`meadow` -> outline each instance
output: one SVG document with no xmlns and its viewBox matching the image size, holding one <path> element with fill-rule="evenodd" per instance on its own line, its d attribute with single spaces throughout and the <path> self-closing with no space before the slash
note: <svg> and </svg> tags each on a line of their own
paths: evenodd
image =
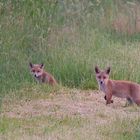
<svg viewBox="0 0 140 140">
<path fill-rule="evenodd" d="M 117 79 L 130 80 L 140 83 L 140 63 L 139 59 L 140 55 L 140 24 L 139 22 L 140 4 L 138 0 L 82 0 L 29 0 L 1 0 L 0 5 L 0 87 L 1 113 L 5 112 L 3 107 L 7 106 L 6 110 L 11 111 L 10 104 L 14 109 L 16 101 L 19 105 L 21 101 L 36 100 L 46 98 L 48 100 L 54 96 L 64 94 L 69 95 L 75 101 L 80 97 L 73 98 L 73 94 L 75 95 L 74 89 L 85 92 L 97 90 L 98 86 L 95 77 L 94 68 L 96 64 L 103 69 L 110 65 L 111 69 L 111 79 Z M 127 109 L 122 109 L 124 112 L 128 112 L 128 116 L 133 112 L 135 119 L 122 117 L 114 116 L 114 120 L 110 122 L 110 127 L 106 128 L 104 125 L 100 126 L 92 119 L 88 116 L 83 118 L 79 114 L 74 117 L 67 115 L 63 118 L 52 116 L 36 116 L 24 118 L 11 117 L 5 115 L 0 117 L 0 138 L 10 139 L 11 136 L 14 139 L 65 139 L 68 134 L 67 139 L 100 139 L 139 139 L 139 119 L 138 115 L 139 109 L 134 107 Z M 36 63 L 44 63 L 46 70 L 54 75 L 61 86 L 52 89 L 48 86 L 38 85 L 30 73 L 29 62 Z M 96 114 L 101 120 L 107 118 L 102 112 L 98 112 Z M 96 132 L 95 123 L 100 132 Z M 84 136 L 80 133 L 85 131 L 87 132 Z M 121 114 L 120 107 L 117 111 Z M 17 133 L 17 135 L 13 134 L 12 132 Z M 79 101 L 83 102 L 83 98 Z M 132 129 L 128 129 L 131 125 Z M 114 124 L 115 129 L 112 128 Z M 114 135 L 115 131 L 118 133 Z M 102 105 L 103 100 L 101 100 Z"/>
</svg>

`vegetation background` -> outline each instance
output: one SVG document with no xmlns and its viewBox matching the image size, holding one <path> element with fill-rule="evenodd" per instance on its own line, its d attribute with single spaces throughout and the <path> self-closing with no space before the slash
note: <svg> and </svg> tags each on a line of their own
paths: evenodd
<svg viewBox="0 0 140 140">
<path fill-rule="evenodd" d="M 29 62 L 36 63 L 45 63 L 45 69 L 54 75 L 59 82 L 68 87 L 75 87 L 87 89 L 91 88 L 95 89 L 97 87 L 94 75 L 94 66 L 98 65 L 102 68 L 109 66 L 111 66 L 112 72 L 112 78 L 117 79 L 121 79 L 132 80 L 140 83 L 139 64 L 140 64 L 139 57 L 139 44 L 140 38 L 139 34 L 140 30 L 140 5 L 139 1 L 125 0 L 70 0 L 15 0 L 1 0 L 0 5 L 0 60 L 0 76 L 1 84 L 0 88 L 1 94 L 10 90 L 15 90 L 22 87 L 27 84 L 33 83 L 33 81 L 29 71 Z"/>
<path fill-rule="evenodd" d="M 94 72 L 95 65 L 97 65 L 103 69 L 111 65 L 111 79 L 118 79 L 131 80 L 140 83 L 140 60 L 139 62 L 140 55 L 140 4 L 139 0 L 1 0 L 0 3 L 0 95 L 2 100 L 7 94 L 15 93 L 18 96 L 22 96 L 18 91 L 30 88 L 37 87 L 33 78 L 30 73 L 29 66 L 29 62 L 36 63 L 44 63 L 46 70 L 54 75 L 54 76 L 61 85 L 69 88 L 88 89 L 97 89 L 97 85 Z M 32 90 L 24 90 L 27 92 L 32 92 Z M 46 87 L 41 90 L 46 91 Z"/>
</svg>

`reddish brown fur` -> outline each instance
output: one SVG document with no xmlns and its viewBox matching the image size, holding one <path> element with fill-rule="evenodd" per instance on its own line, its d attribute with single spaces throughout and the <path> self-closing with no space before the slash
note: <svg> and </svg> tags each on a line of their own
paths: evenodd
<svg viewBox="0 0 140 140">
<path fill-rule="evenodd" d="M 48 84 L 53 85 L 57 84 L 57 83 L 53 76 L 50 74 L 46 72 L 43 72 L 41 76 L 39 76 L 38 80 L 41 80 L 42 83 L 50 83 Z M 47 77 L 47 78 L 46 79 L 46 77 Z"/>
<path fill-rule="evenodd" d="M 54 77 L 49 73 L 44 71 L 43 67 L 45 66 L 42 64 L 34 64 L 30 63 L 30 67 L 31 71 L 37 80 L 38 81 L 43 83 L 47 83 L 51 85 L 56 85 L 57 83 Z"/>
<path fill-rule="evenodd" d="M 113 103 L 112 96 L 114 96 L 122 98 L 126 98 L 129 102 L 129 103 L 133 103 L 134 102 L 138 105 L 140 105 L 140 85 L 136 83 L 130 81 L 116 80 L 110 80 L 109 77 L 110 68 L 108 68 L 108 69 L 104 71 L 100 71 L 98 67 L 95 67 L 96 77 L 97 80 L 100 88 L 105 94 L 106 105 L 107 104 Z"/>
</svg>

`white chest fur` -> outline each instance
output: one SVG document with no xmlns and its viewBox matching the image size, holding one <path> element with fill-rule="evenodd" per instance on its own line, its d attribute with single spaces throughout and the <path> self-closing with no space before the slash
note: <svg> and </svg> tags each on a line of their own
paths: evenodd
<svg viewBox="0 0 140 140">
<path fill-rule="evenodd" d="M 99 84 L 99 88 L 102 92 L 106 93 L 106 88 L 105 84 L 101 84 L 103 85 Z"/>
</svg>

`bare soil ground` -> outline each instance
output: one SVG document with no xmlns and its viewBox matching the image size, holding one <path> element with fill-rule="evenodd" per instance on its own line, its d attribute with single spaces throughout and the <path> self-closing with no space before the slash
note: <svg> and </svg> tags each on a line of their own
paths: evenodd
<svg viewBox="0 0 140 140">
<path fill-rule="evenodd" d="M 2 108 L 3 110 L 1 115 L 13 118 L 27 118 L 39 116 L 47 116 L 52 115 L 56 116 L 61 117 L 69 115 L 72 116 L 79 115 L 82 117 L 89 117 L 87 118 L 94 117 L 98 123 L 105 123 L 117 116 L 126 118 L 125 117 L 129 116 L 130 118 L 135 116 L 136 117 L 140 115 L 139 111 L 140 111 L 139 107 L 135 106 L 131 106 L 125 107 L 126 100 L 124 99 L 117 98 L 113 98 L 114 102 L 113 104 L 107 105 L 105 104 L 104 95 L 105 94 L 98 92 L 100 91 L 86 91 L 78 90 L 74 89 L 76 90 L 69 91 L 69 93 L 60 92 L 60 94 L 50 94 L 48 98 L 41 99 L 25 100 L 16 101 L 11 103 L 12 102 L 3 101 L 3 105 Z"/>
</svg>

